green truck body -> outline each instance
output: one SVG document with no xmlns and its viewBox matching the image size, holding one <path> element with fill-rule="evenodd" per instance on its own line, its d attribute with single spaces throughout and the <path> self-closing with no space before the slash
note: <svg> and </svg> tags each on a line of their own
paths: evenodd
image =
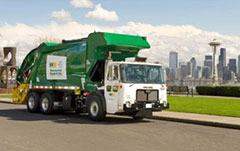
<svg viewBox="0 0 240 151">
<path fill-rule="evenodd" d="M 17 81 L 20 83 L 28 83 L 32 85 L 32 87 L 37 86 L 50 86 L 54 89 L 59 86 L 67 86 L 78 87 L 82 90 L 86 90 L 91 91 L 97 88 L 95 86 L 101 84 L 100 81 L 92 81 L 89 76 L 92 69 L 97 61 L 107 59 L 107 52 L 112 51 L 112 60 L 117 61 L 123 61 L 127 58 L 132 57 L 136 57 L 140 49 L 147 48 L 151 48 L 145 37 L 128 35 L 117 34 L 111 33 L 105 33 L 97 32 L 89 35 L 87 39 L 83 39 L 79 41 L 60 44 L 54 43 L 43 43 L 38 47 L 30 52 L 25 58 L 18 72 L 17 77 Z M 66 80 L 51 80 L 47 79 L 47 75 L 46 64 L 48 55 L 57 56 L 63 56 L 67 58 L 66 63 Z M 73 93 L 73 89 L 70 89 L 69 93 Z"/>
</svg>

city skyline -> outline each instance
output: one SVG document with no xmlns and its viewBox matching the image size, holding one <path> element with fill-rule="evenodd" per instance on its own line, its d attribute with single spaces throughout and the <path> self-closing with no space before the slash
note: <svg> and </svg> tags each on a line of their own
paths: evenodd
<svg viewBox="0 0 240 151">
<path fill-rule="evenodd" d="M 198 65 L 195 58 L 190 56 L 189 55 L 190 59 L 186 60 L 185 62 L 181 61 L 179 61 L 178 52 L 174 51 L 170 51 L 169 56 L 169 67 L 165 68 L 168 80 L 183 80 L 187 78 L 192 80 L 197 79 L 202 79 L 202 78 L 211 80 L 214 84 L 214 81 L 218 82 L 219 80 L 228 81 L 236 81 L 236 79 L 240 79 L 240 55 L 237 56 L 237 58 L 229 58 L 227 61 L 227 49 L 225 48 L 221 48 L 221 46 L 218 50 L 221 52 L 216 56 L 216 68 L 216 74 L 214 77 L 213 72 L 213 55 L 204 55 L 205 58 L 203 62 L 203 65 Z"/>
<path fill-rule="evenodd" d="M 230 57 L 226 55 L 227 51 L 228 50 L 224 47 L 219 47 L 217 51 L 217 56 L 216 61 L 217 59 L 217 66 L 218 64 L 218 63 L 223 62 L 221 63 L 225 66 L 226 66 L 230 59 L 237 59 L 238 61 L 238 58 L 240 54 L 240 53 L 235 57 Z M 175 52 L 178 54 L 178 60 L 179 60 L 178 62 L 182 64 L 187 64 L 187 63 L 191 58 L 195 58 L 195 56 L 190 56 L 187 60 L 187 62 L 185 58 L 184 60 L 186 61 L 183 61 L 183 60 L 179 54 L 178 51 L 174 50 L 176 51 L 173 50 L 168 53 Z M 199 65 L 199 61 L 197 61 L 197 66 L 204 66 L 204 61 L 206 56 L 212 56 L 212 52 L 207 53 L 209 54 L 204 54 L 201 56 L 202 58 L 200 62 L 201 62 Z M 221 54 L 221 50 L 225 50 L 225 52 L 224 52 L 225 54 L 224 53 L 222 57 Z M 225 61 L 221 61 L 222 60 L 219 58 L 221 58 Z M 168 65 L 165 66 L 168 67 L 169 67 L 169 63 Z M 223 57 L 225 58 L 222 58 Z M 220 59 L 220 62 L 219 61 Z"/>
</svg>

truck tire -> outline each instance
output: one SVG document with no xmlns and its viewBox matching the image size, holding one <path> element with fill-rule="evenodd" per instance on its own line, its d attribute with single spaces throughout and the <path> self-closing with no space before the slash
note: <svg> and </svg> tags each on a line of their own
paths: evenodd
<svg viewBox="0 0 240 151">
<path fill-rule="evenodd" d="M 103 121 L 105 119 L 106 113 L 103 108 L 102 101 L 101 103 L 101 98 L 97 95 L 93 94 L 92 96 L 91 93 L 87 99 L 87 108 L 90 119 L 96 121 Z"/>
<path fill-rule="evenodd" d="M 53 111 L 54 95 L 53 95 L 49 93 L 45 93 L 41 96 L 40 103 L 40 109 L 43 114 L 51 114 Z"/>
<path fill-rule="evenodd" d="M 40 96 L 39 94 L 35 92 L 32 92 L 28 95 L 27 100 L 27 108 L 28 112 L 32 113 L 36 113 L 40 111 L 39 110 L 40 104 L 39 106 L 40 102 Z"/>
</svg>

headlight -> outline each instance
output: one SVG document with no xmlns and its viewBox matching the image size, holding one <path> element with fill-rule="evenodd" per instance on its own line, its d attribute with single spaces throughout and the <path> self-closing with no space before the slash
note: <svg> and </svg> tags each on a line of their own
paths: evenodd
<svg viewBox="0 0 240 151">
<path fill-rule="evenodd" d="M 167 107 L 167 101 L 163 101 L 163 106 L 166 107 Z"/>
<path fill-rule="evenodd" d="M 131 107 L 131 102 L 129 101 L 126 102 L 126 107 L 129 108 Z"/>
<path fill-rule="evenodd" d="M 159 89 L 163 91 L 166 89 L 163 87 L 161 88 Z"/>
</svg>

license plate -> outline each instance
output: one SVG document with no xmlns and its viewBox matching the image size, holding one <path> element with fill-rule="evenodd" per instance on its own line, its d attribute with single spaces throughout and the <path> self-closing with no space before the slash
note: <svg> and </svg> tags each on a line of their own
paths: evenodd
<svg viewBox="0 0 240 151">
<path fill-rule="evenodd" d="M 152 104 L 146 104 L 146 108 L 152 108 Z"/>
</svg>

